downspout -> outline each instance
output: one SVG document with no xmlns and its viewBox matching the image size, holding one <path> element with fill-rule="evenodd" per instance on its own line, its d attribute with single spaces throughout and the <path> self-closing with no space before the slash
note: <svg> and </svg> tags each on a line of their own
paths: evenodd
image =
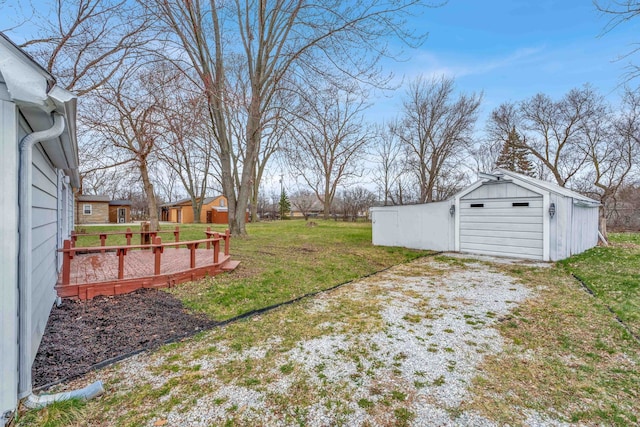
<svg viewBox="0 0 640 427">
<path fill-rule="evenodd" d="M 65 124 L 63 115 L 53 114 L 54 124 L 50 129 L 31 133 L 25 136 L 20 143 L 19 186 L 18 202 L 19 206 L 19 222 L 18 226 L 19 240 L 19 253 L 18 257 L 19 271 L 18 275 L 19 303 L 19 373 L 18 397 L 22 398 L 30 394 L 32 389 L 31 376 L 32 353 L 31 344 L 32 318 L 32 213 L 32 148 L 37 143 L 59 137 L 64 132 Z"/>
<path fill-rule="evenodd" d="M 20 143 L 19 186 L 19 222 L 18 226 L 19 238 L 19 277 L 18 281 L 19 295 L 19 374 L 18 396 L 20 399 L 27 397 L 24 403 L 28 408 L 42 408 L 56 401 L 74 399 L 72 398 L 89 399 L 104 393 L 102 383 L 98 381 L 82 389 L 49 395 L 39 396 L 32 394 L 32 383 L 31 366 L 33 357 L 31 348 L 32 310 L 32 264 L 31 259 L 32 249 L 32 151 L 35 144 L 59 137 L 64 132 L 65 126 L 64 116 L 54 113 L 53 117 L 54 121 L 52 127 L 47 130 L 32 133 L 24 137 Z"/>
</svg>

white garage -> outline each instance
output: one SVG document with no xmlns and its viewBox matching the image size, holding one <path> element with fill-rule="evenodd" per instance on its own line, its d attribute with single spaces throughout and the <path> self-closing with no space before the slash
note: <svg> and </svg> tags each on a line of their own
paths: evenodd
<svg viewBox="0 0 640 427">
<path fill-rule="evenodd" d="M 479 181 L 444 202 L 407 206 L 376 207 L 371 210 L 373 225 L 373 244 L 380 245 L 471 253 L 549 261 L 556 261 L 584 251 L 596 245 L 598 240 L 598 212 L 599 202 L 557 185 L 508 171 L 500 169 L 492 174 L 480 174 Z"/>
</svg>

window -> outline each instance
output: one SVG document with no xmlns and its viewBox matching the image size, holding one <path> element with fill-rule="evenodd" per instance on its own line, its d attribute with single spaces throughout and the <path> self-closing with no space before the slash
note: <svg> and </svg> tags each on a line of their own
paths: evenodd
<svg viewBox="0 0 640 427">
<path fill-rule="evenodd" d="M 483 208 L 484 206 L 484 204 L 482 203 L 473 203 L 469 206 L 472 208 Z"/>
<path fill-rule="evenodd" d="M 92 205 L 90 204 L 84 204 L 83 207 L 83 214 L 86 215 L 91 215 L 92 213 Z"/>
<path fill-rule="evenodd" d="M 527 207 L 529 206 L 529 202 L 513 202 L 512 205 L 514 207 Z"/>
<path fill-rule="evenodd" d="M 219 205 L 221 207 L 225 207 L 225 200 L 223 199 L 221 199 Z"/>
</svg>

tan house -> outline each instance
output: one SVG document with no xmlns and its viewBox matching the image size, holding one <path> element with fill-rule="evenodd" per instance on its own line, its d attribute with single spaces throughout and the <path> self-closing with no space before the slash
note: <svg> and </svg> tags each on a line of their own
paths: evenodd
<svg viewBox="0 0 640 427">
<path fill-rule="evenodd" d="M 77 195 L 76 200 L 76 212 L 75 219 L 76 224 L 100 224 L 109 223 L 109 207 L 110 197 L 98 195 Z"/>
<path fill-rule="evenodd" d="M 224 224 L 228 224 L 228 215 L 227 198 L 222 195 L 214 197 L 209 197 L 204 199 L 200 214 L 200 223 Z M 173 203 L 162 205 L 161 220 L 182 224 L 195 223 L 191 199 L 184 199 Z M 247 212 L 245 221 L 248 221 L 248 214 Z"/>
</svg>

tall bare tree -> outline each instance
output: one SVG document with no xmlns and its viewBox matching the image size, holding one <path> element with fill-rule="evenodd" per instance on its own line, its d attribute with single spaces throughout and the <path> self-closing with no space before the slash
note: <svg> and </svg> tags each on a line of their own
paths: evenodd
<svg viewBox="0 0 640 427">
<path fill-rule="evenodd" d="M 195 222 L 200 223 L 202 206 L 210 187 L 209 180 L 217 160 L 214 140 L 206 113 L 206 100 L 186 78 L 183 73 L 167 64 L 157 64 L 153 68 L 154 72 L 162 75 L 162 84 L 158 85 L 157 92 L 154 96 L 157 102 L 159 120 L 158 125 L 162 130 L 157 149 L 157 155 L 165 163 L 168 168 L 173 169 L 191 201 Z"/>
<path fill-rule="evenodd" d="M 112 150 L 120 153 L 121 162 L 133 165 L 141 180 L 148 204 L 151 230 L 158 230 L 158 212 L 151 171 L 152 164 L 155 158 L 155 151 L 161 137 L 160 114 L 158 106 L 160 103 L 156 96 L 163 84 L 163 74 L 150 71 L 138 72 L 134 69 L 130 69 L 128 74 L 104 84 L 102 89 L 96 97 L 96 101 L 92 107 L 85 110 L 85 122 L 92 126 L 95 134 L 100 136 L 100 141 L 105 151 Z"/>
<path fill-rule="evenodd" d="M 302 94 L 295 126 L 296 139 L 291 141 L 286 148 L 289 163 L 315 193 L 318 199 L 324 205 L 324 217 L 329 218 L 331 206 L 339 185 L 349 179 L 361 176 L 363 172 L 358 161 L 365 155 L 365 148 L 371 137 L 367 132 L 362 114 L 368 106 L 358 94 L 329 86 L 323 90 L 310 94 Z"/>
<path fill-rule="evenodd" d="M 156 12 L 175 36 L 175 41 L 184 49 L 189 65 L 195 68 L 201 87 L 207 95 L 210 120 L 219 146 L 223 190 L 229 201 L 229 224 L 233 234 L 245 234 L 244 213 L 254 187 L 253 182 L 265 125 L 265 116 L 284 79 L 312 74 L 348 75 L 382 85 L 386 80 L 381 79 L 376 66 L 380 58 L 391 53 L 386 40 L 390 35 L 412 45 L 418 45 L 424 38 L 406 30 L 406 18 L 424 6 L 424 2 L 417 0 L 402 0 L 390 3 L 381 0 L 345 2 L 337 0 L 324 1 L 280 0 L 269 2 L 262 0 L 239 1 L 155 0 Z M 241 157 L 234 151 L 237 147 L 227 126 L 228 71 L 231 61 L 239 61 L 246 70 L 249 84 L 248 113 L 244 129 L 246 143 Z M 244 160 L 239 180 L 235 181 L 233 171 L 235 159 L 240 157 Z"/>
<path fill-rule="evenodd" d="M 638 169 L 638 158 L 640 158 L 640 91 L 625 90 L 621 112 L 616 118 L 609 109 L 604 109 L 598 114 L 593 114 L 583 126 L 584 138 L 580 148 L 585 151 L 589 164 L 589 172 L 586 178 L 594 188 L 596 196 L 601 201 L 599 228 L 604 237 L 607 238 L 607 224 L 606 209 L 634 169 Z"/>
<path fill-rule="evenodd" d="M 495 138 L 503 138 L 507 142 L 510 133 L 514 129 L 521 137 L 516 147 L 526 149 L 553 177 L 557 184 L 564 187 L 575 176 L 580 172 L 587 158 L 585 151 L 579 148 L 584 138 L 583 132 L 585 124 L 600 113 L 603 105 L 602 97 L 593 90 L 589 85 L 571 90 L 559 100 L 555 101 L 545 94 L 539 94 L 515 104 L 503 104 L 492 112 L 487 132 Z"/>
<path fill-rule="evenodd" d="M 418 179 L 420 187 L 420 203 L 436 201 L 438 187 L 449 186 L 441 179 L 450 175 L 449 171 L 456 168 L 470 146 L 472 133 L 477 117 L 482 95 L 454 94 L 454 79 L 444 77 L 428 79 L 420 77 L 411 83 L 403 103 L 403 116 L 394 131 L 408 150 L 407 164 Z"/>
<path fill-rule="evenodd" d="M 379 192 L 382 196 L 382 201 L 385 206 L 389 205 L 402 204 L 402 190 L 397 187 L 403 186 L 402 176 L 405 172 L 405 167 L 403 159 L 403 147 L 396 134 L 391 130 L 398 125 L 390 124 L 385 124 L 376 128 L 376 134 L 374 139 L 373 160 L 375 167 L 373 171 L 373 175 Z"/>
</svg>

